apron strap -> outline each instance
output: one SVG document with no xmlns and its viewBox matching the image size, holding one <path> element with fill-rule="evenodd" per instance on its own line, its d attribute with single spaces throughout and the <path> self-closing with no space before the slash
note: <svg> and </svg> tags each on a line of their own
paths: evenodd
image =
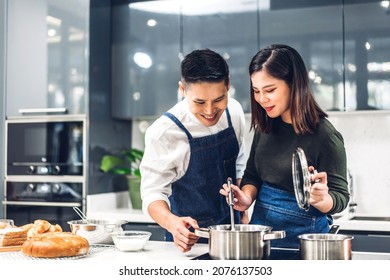
<svg viewBox="0 0 390 280">
<path fill-rule="evenodd" d="M 165 112 L 164 115 L 171 119 L 174 123 L 176 123 L 179 127 L 180 128 L 185 132 L 189 140 L 191 140 L 193 138 L 189 131 L 185 128 L 183 124 L 172 114 L 168 112 Z"/>
<path fill-rule="evenodd" d="M 162 115 L 164 115 L 170 119 L 180 127 L 186 134 L 189 140 L 190 140 L 193 138 L 189 131 L 185 128 L 183 124 L 172 114 L 170 112 L 166 112 Z M 226 108 L 226 111 L 227 119 L 229 127 L 232 127 L 232 124 L 230 114 L 228 108 Z"/>
</svg>

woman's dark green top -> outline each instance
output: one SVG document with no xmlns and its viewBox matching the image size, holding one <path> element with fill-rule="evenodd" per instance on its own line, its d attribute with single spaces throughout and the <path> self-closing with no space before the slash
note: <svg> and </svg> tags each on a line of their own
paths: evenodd
<svg viewBox="0 0 390 280">
<path fill-rule="evenodd" d="M 270 133 L 262 133 L 258 127 L 255 132 L 251 148 L 244 175 L 242 179 L 241 186 L 248 184 L 255 185 L 259 191 L 263 181 L 287 191 L 294 192 L 292 173 L 292 154 L 297 147 L 301 147 L 304 151 L 308 162 L 308 166 L 312 166 L 319 172 L 326 172 L 328 181 L 329 193 L 334 202 L 333 208 L 326 214 L 333 214 L 338 213 L 345 209 L 349 200 L 347 177 L 347 161 L 343 138 L 342 136 L 327 119 L 321 119 L 316 131 L 312 134 L 299 135 L 295 133 L 292 125 L 284 122 L 279 117 L 273 121 L 273 127 Z"/>
</svg>

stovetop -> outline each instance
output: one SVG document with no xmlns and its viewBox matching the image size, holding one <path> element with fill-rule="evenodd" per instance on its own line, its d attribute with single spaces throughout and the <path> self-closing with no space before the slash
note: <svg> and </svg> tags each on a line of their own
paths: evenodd
<svg viewBox="0 0 390 280">
<path fill-rule="evenodd" d="M 271 248 L 271 252 L 268 260 L 301 260 L 299 249 L 276 248 Z M 390 260 L 390 253 L 380 252 L 366 252 L 352 251 L 352 260 Z M 212 260 L 207 252 L 206 254 L 201 255 L 194 258 L 191 260 Z"/>
<path fill-rule="evenodd" d="M 271 248 L 271 252 L 269 258 L 267 259 L 272 260 L 300 260 L 300 254 L 298 249 L 275 248 L 274 248 Z M 204 254 L 196 257 L 191 260 L 211 260 L 210 254 L 206 253 Z"/>
</svg>

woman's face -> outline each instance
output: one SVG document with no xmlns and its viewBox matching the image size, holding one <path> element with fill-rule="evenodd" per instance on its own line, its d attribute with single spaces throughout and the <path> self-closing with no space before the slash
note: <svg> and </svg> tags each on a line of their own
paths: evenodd
<svg viewBox="0 0 390 280">
<path fill-rule="evenodd" d="M 289 103 L 290 97 L 290 91 L 289 87 L 285 81 L 273 77 L 268 74 L 265 70 L 261 70 L 252 74 L 251 78 L 254 95 L 254 98 L 259 105 L 266 111 L 267 115 L 271 118 L 275 118 L 281 116 L 282 120 L 287 123 L 292 123 L 291 118 Z"/>
<path fill-rule="evenodd" d="M 197 83 L 193 83 L 184 85 L 182 82 L 179 83 L 182 94 L 186 97 L 191 113 L 204 125 L 208 127 L 216 124 L 225 110 L 227 106 L 228 102 L 228 88 L 223 81 L 216 83 L 207 82 Z"/>
</svg>

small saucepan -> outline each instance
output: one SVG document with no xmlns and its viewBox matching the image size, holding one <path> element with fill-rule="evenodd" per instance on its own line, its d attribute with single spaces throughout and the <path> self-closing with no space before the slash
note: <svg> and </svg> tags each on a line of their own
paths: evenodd
<svg viewBox="0 0 390 280">
<path fill-rule="evenodd" d="M 353 236 L 340 234 L 337 234 L 337 230 L 332 233 L 332 227 L 330 233 L 316 234 L 303 234 L 297 237 L 300 239 L 300 253 L 301 259 L 306 260 L 352 260 L 352 242 Z"/>
<path fill-rule="evenodd" d="M 260 225 L 244 224 L 235 225 L 234 230 L 231 230 L 231 225 L 217 225 L 206 228 L 202 228 L 195 230 L 195 234 L 200 237 L 209 238 L 209 254 L 212 259 L 223 260 L 251 260 L 268 259 L 270 255 L 270 240 L 275 239 L 280 239 L 285 237 L 285 231 L 276 231 L 272 232 L 272 227 Z"/>
</svg>

